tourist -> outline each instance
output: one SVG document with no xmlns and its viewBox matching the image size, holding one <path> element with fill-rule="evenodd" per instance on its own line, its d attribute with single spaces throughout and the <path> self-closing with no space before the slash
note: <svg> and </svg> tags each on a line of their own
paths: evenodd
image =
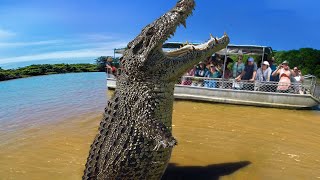
<svg viewBox="0 0 320 180">
<path fill-rule="evenodd" d="M 254 58 L 253 57 L 249 57 L 247 63 L 247 64 L 241 74 L 237 77 L 236 78 L 237 81 L 243 80 L 254 81 L 255 79 L 257 69 L 257 65 L 254 61 Z"/>
<path fill-rule="evenodd" d="M 209 70 L 208 70 L 203 62 L 200 62 L 198 65 L 198 67 L 195 72 L 195 76 L 198 77 L 209 77 L 210 75 L 210 74 Z"/>
<path fill-rule="evenodd" d="M 269 66 L 269 62 L 267 61 L 263 61 L 262 65 L 257 71 L 256 80 L 257 80 L 255 84 L 255 90 L 263 91 L 266 92 L 270 92 L 274 91 L 274 86 L 273 84 L 265 83 L 270 81 L 271 72 L 271 68 Z"/>
<path fill-rule="evenodd" d="M 210 64 L 209 69 L 209 78 L 219 78 L 221 76 L 219 72 L 213 64 Z M 207 79 L 205 80 L 204 81 L 204 86 L 207 87 L 212 88 L 216 88 L 217 84 L 216 80 L 212 79 Z"/>
<path fill-rule="evenodd" d="M 107 73 L 109 78 L 114 78 L 117 74 L 117 69 L 114 64 L 113 62 L 113 58 L 112 57 L 108 57 L 106 63 L 106 68 L 105 66 L 106 70 L 106 74 Z"/>
<path fill-rule="evenodd" d="M 233 60 L 229 57 L 228 56 L 225 63 L 222 67 L 222 70 L 223 78 L 226 79 L 232 78 L 232 73 L 230 69 L 228 67 L 231 62 L 233 62 Z"/>
<path fill-rule="evenodd" d="M 302 84 L 301 86 L 302 82 L 303 84 L 304 78 L 302 75 L 301 70 L 300 71 L 298 67 L 294 67 L 293 70 L 294 74 L 293 75 L 293 79 L 295 86 L 294 84 L 295 93 L 304 94 L 304 92 L 302 88 Z"/>
<path fill-rule="evenodd" d="M 260 67 L 257 71 L 256 78 L 256 80 L 261 81 L 268 81 L 266 82 L 270 81 L 271 69 L 269 66 L 269 62 L 268 61 L 264 61 L 261 67 L 261 69 Z"/>
<path fill-rule="evenodd" d="M 277 76 L 272 76 L 272 73 L 277 69 L 277 65 L 275 63 L 275 57 L 272 57 L 269 61 L 269 63 L 271 71 L 270 81 L 279 81 L 279 77 Z"/>
<path fill-rule="evenodd" d="M 183 75 L 181 79 L 181 84 L 184 85 L 191 85 L 192 83 L 192 77 L 186 77 L 189 76 L 194 76 L 197 68 L 197 65 L 193 65 L 195 66 L 192 68 Z"/>
<path fill-rule="evenodd" d="M 277 89 L 277 92 L 284 93 L 289 93 L 291 84 L 291 77 L 293 76 L 294 72 L 291 70 L 290 70 L 288 61 L 284 61 L 281 65 L 277 67 L 277 68 L 272 74 L 272 76 L 276 76 L 279 75 L 279 81 Z"/>
<path fill-rule="evenodd" d="M 239 76 L 242 72 L 243 70 L 244 72 L 245 64 L 243 62 L 243 57 L 242 53 L 240 54 L 239 54 L 237 58 L 237 62 L 234 63 L 233 67 L 232 71 L 233 69 L 233 78 L 235 78 Z"/>
<path fill-rule="evenodd" d="M 294 73 L 293 76 L 296 82 L 298 82 L 302 83 L 304 81 L 304 77 L 302 76 L 301 69 L 300 71 L 298 67 L 294 67 L 293 70 Z"/>
<path fill-rule="evenodd" d="M 211 64 L 210 63 L 209 70 L 210 74 L 209 75 L 210 78 L 217 78 L 221 77 L 221 76 L 220 72 L 216 69 L 215 65 Z"/>
<path fill-rule="evenodd" d="M 236 81 L 245 80 L 250 82 L 254 82 L 256 75 L 257 68 L 257 64 L 254 62 L 254 58 L 253 57 L 249 57 L 246 65 L 244 69 L 240 75 L 235 79 Z M 243 89 L 246 90 L 254 90 L 254 84 L 252 83 L 248 83 L 243 84 Z"/>
</svg>

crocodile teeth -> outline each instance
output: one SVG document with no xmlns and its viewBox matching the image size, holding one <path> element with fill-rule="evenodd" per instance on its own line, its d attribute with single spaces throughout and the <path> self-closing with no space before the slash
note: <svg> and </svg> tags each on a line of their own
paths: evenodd
<svg viewBox="0 0 320 180">
<path fill-rule="evenodd" d="M 215 41 L 218 45 L 218 41 L 217 38 L 214 38 Z"/>
<path fill-rule="evenodd" d="M 180 23 L 186 28 L 186 21 L 184 20 L 184 21 Z"/>
</svg>

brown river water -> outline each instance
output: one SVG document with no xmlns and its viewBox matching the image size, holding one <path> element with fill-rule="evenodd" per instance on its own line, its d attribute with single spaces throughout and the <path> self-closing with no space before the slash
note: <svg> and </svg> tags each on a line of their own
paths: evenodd
<svg viewBox="0 0 320 180">
<path fill-rule="evenodd" d="M 304 111 L 229 105 L 182 101 L 176 101 L 174 105 L 173 118 L 173 134 L 179 143 L 173 150 L 170 167 L 173 173 L 183 174 L 191 179 L 199 179 L 205 173 L 207 178 L 227 180 L 232 179 L 298 179 L 320 179 L 320 111 L 303 110 Z M 0 179 L 21 179 L 72 180 L 81 179 L 89 148 L 97 131 L 103 109 L 101 106 L 101 111 L 94 111 L 90 109 L 84 110 L 84 113 L 67 116 L 60 116 L 54 121 L 46 121 L 39 123 L 39 117 L 44 117 L 47 113 L 40 116 L 29 117 L 27 122 L 21 122 L 17 125 L 4 123 L 0 123 Z M 68 108 L 75 108 L 70 106 L 63 108 L 68 112 Z"/>
<path fill-rule="evenodd" d="M 220 178 L 222 179 L 320 179 L 320 123 L 319 112 L 309 111 L 297 111 L 236 106 L 178 101 L 174 103 L 173 122 L 173 134 L 179 141 L 179 145 L 174 148 L 171 163 L 175 163 L 179 166 L 198 166 L 217 165 L 225 163 L 232 163 L 221 168 L 231 168 L 231 174 Z M 0 179 L 80 179 L 82 174 L 89 147 L 96 133 L 101 114 L 89 114 L 62 120 L 58 123 L 51 123 L 23 129 L 8 134 L 10 141 L 0 144 Z M 250 161 L 249 165 L 232 171 L 233 165 L 241 164 L 242 161 Z"/>
</svg>

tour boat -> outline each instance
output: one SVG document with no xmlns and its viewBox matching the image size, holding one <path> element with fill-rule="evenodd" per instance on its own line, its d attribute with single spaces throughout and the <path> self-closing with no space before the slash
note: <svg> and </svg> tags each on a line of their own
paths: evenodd
<svg viewBox="0 0 320 180">
<path fill-rule="evenodd" d="M 174 95 L 175 99 L 210 102 L 213 103 L 221 103 L 241 105 L 246 105 L 266 107 L 284 108 L 289 109 L 308 109 L 319 106 L 320 102 L 320 88 L 316 82 L 316 77 L 312 75 L 304 75 L 304 83 L 291 83 L 291 89 L 285 93 L 280 93 L 275 90 L 279 83 L 272 81 L 266 82 L 254 81 L 256 82 L 242 81 L 238 82 L 233 79 L 215 78 L 205 78 L 190 76 L 183 76 L 179 82 L 175 86 Z M 220 55 L 225 56 L 224 65 L 226 64 L 227 56 L 232 56 L 237 55 L 240 51 L 243 55 L 254 56 L 261 56 L 261 61 L 263 61 L 264 56 L 272 54 L 272 48 L 267 46 L 247 45 L 228 45 L 226 48 L 216 53 Z M 112 90 L 116 88 L 116 78 L 112 77 L 107 77 L 107 85 L 108 89 Z M 184 45 L 181 43 L 165 43 L 163 46 L 164 50 L 178 48 Z M 114 53 L 122 53 L 125 49 L 115 49 Z M 295 90 L 299 87 L 300 91 Z"/>
</svg>

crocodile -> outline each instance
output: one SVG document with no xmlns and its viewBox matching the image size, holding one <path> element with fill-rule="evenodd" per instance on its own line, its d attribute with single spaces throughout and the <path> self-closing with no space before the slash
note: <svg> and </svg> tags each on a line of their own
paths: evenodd
<svg viewBox="0 0 320 180">
<path fill-rule="evenodd" d="M 195 64 L 216 52 L 226 47 L 229 42 L 229 37 L 225 34 L 220 38 L 215 38 L 211 36 L 209 40 L 202 44 L 198 45 L 187 45 L 179 49 L 167 52 L 163 52 L 162 47 L 163 43 L 174 34 L 177 27 L 181 25 L 186 26 L 186 19 L 191 15 L 195 5 L 194 0 L 179 0 L 174 7 L 159 18 L 145 27 L 137 37 L 128 44 L 121 60 L 122 72 L 117 78 L 116 88 L 113 96 L 108 101 L 96 136 L 91 146 L 85 167 L 83 179 L 153 179 L 161 179 L 169 161 L 173 147 L 177 144 L 177 140 L 172 136 L 172 114 L 174 97 L 173 94 L 175 84 L 182 75 Z"/>
</svg>

